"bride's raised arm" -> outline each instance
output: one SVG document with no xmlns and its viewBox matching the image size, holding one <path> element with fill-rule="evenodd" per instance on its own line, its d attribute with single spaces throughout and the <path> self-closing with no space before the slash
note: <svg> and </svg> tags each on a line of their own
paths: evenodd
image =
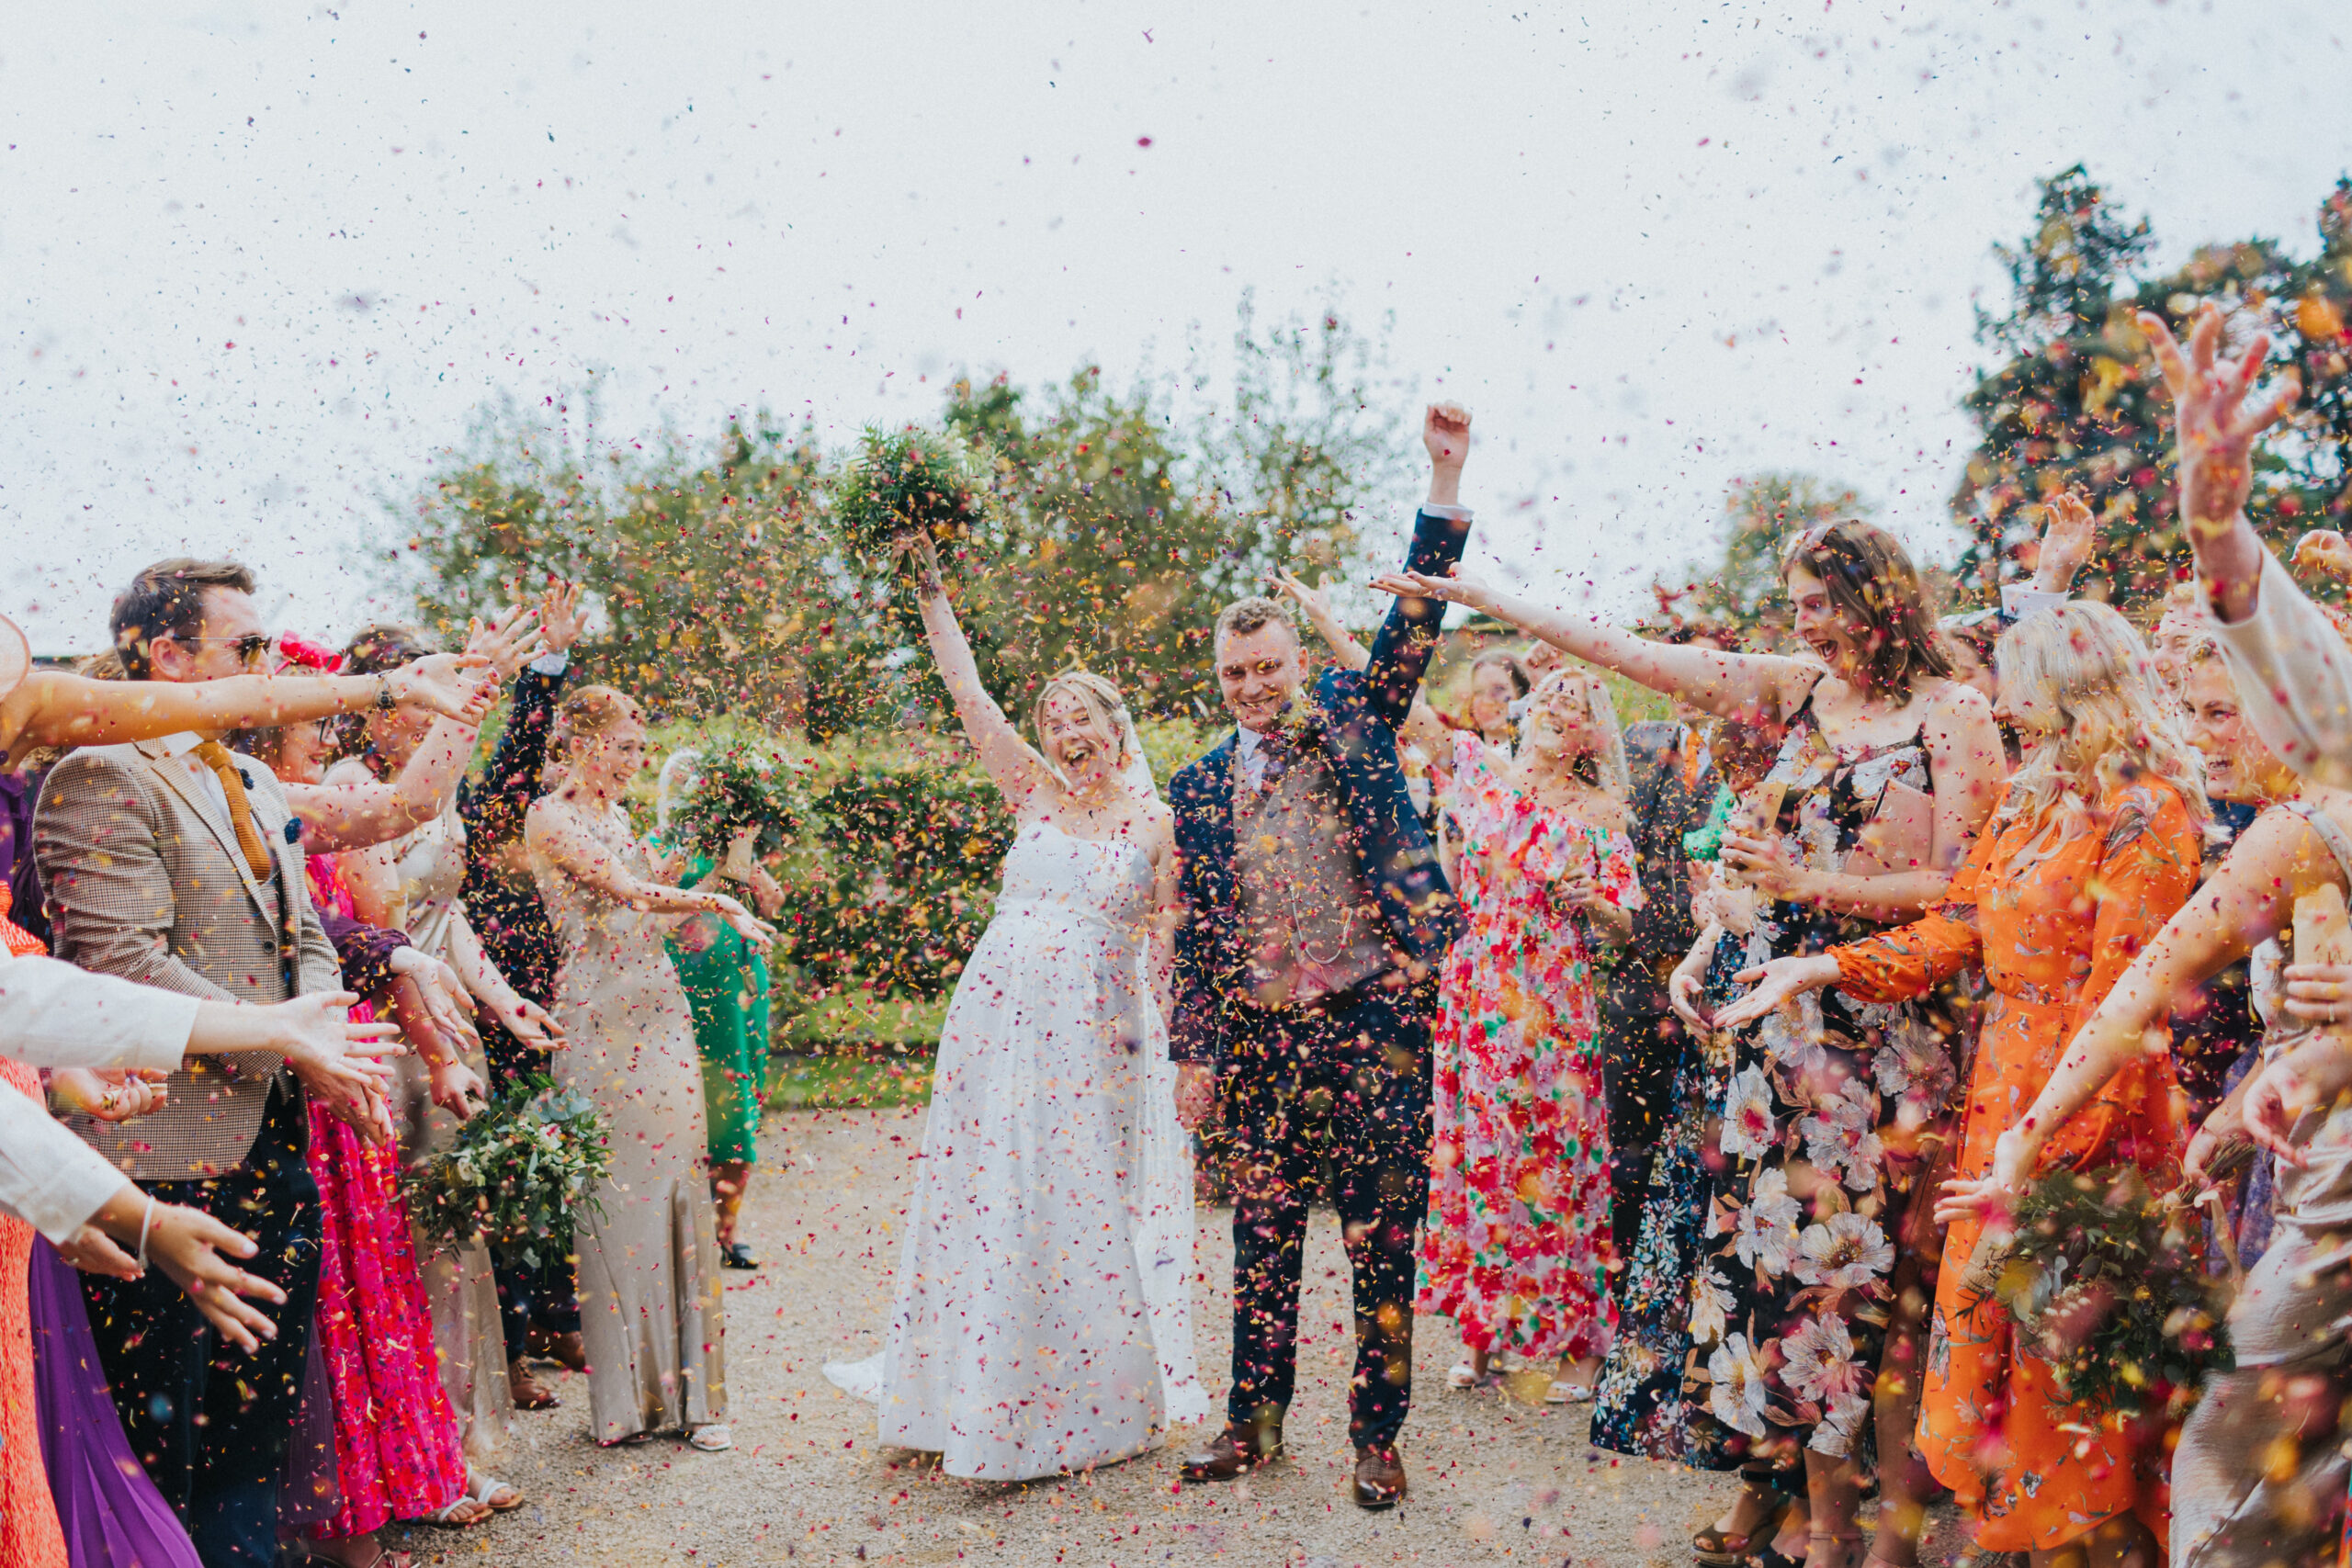
<svg viewBox="0 0 2352 1568">
<path fill-rule="evenodd" d="M 1031 795 L 1052 776 L 1042 756 L 1024 740 L 982 683 L 972 650 L 945 592 L 939 558 L 929 536 L 911 535 L 905 547 L 914 553 L 916 592 L 928 642 L 967 734 L 974 745 L 983 767 L 1017 814 Z"/>
<path fill-rule="evenodd" d="M 1373 587 L 1398 596 L 1431 598 L 1462 604 L 1519 627 L 1574 657 L 1617 672 L 1654 691 L 1690 701 L 1703 709 L 1740 722 L 1783 719 L 1799 705 L 1824 671 L 1817 662 L 1779 655 L 1724 652 L 1702 647 L 1656 642 L 1608 625 L 1591 614 L 1543 608 L 1459 573 L 1442 577 L 1399 570 L 1374 578 Z"/>
</svg>

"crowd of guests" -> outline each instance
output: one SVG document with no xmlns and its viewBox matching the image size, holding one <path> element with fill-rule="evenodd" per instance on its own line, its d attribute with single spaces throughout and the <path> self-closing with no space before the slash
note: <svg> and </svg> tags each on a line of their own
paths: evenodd
<svg viewBox="0 0 2352 1568">
<path fill-rule="evenodd" d="M 74 672 L 30 669 L 22 636 L 0 620 L 1 856 L 0 1083 L 0 1562 L 14 1568 L 223 1568 L 304 1558 L 356 1568 L 401 1560 L 378 1537 L 395 1521 L 463 1530 L 526 1502 L 496 1474 L 518 1413 L 560 1405 L 548 1365 L 585 1373 L 592 1437 L 619 1446 L 673 1434 L 698 1450 L 728 1450 L 720 1269 L 758 1267 L 733 1224 L 752 1164 L 765 1037 L 767 929 L 736 895 L 773 908 L 779 892 L 741 833 L 723 861 L 635 836 L 618 803 L 650 760 L 642 714 L 622 692 L 566 682 L 583 619 L 579 588 L 559 583 L 443 650 L 415 626 L 369 626 L 336 652 L 266 628 L 242 565 L 176 558 L 142 570 L 113 603 L 110 649 Z M 401 1183 L 496 1099 L 519 1101 L 548 1081 L 594 1103 L 611 1162 L 557 1257 L 427 1235 L 413 1224 Z M 691 788 L 690 758 L 664 784 Z"/>
<path fill-rule="evenodd" d="M 2352 1263 L 2352 1047 L 2325 1026 L 2352 1021 L 2352 953 L 2293 953 L 2297 898 L 2352 881 L 2352 623 L 2307 598 L 2244 520 L 2256 442 L 2293 394 L 2248 400 L 2265 345 L 2228 360 L 2210 308 L 2185 345 L 2143 317 L 2177 404 L 2181 515 L 2197 567 L 2140 629 L 2107 604 L 2066 596 L 2097 532 L 2081 498 L 2052 493 L 2035 574 L 1992 612 L 1935 619 L 1917 570 L 1890 535 L 1850 520 L 1804 529 L 1781 558 L 1795 647 L 1765 652 L 1719 631 L 1648 639 L 1453 575 L 1394 574 L 1384 589 L 1467 604 L 1540 640 L 1479 656 L 1463 720 L 1408 719 L 1467 923 L 1439 976 L 1431 1173 L 1415 1304 L 1459 1325 L 1458 1390 L 1494 1385 L 1511 1359 L 1562 1402 L 1592 1402 L 1596 1446 L 1739 1474 L 1736 1503 L 1692 1540 L 1699 1563 L 1912 1568 L 1928 1504 L 1956 1498 L 1979 1557 L 2053 1564 L 2337 1562 L 2346 1512 Z M 2135 1168 L 2154 1190 L 2203 1192 L 2212 1269 L 2244 1275 L 2228 1321 L 2235 1370 L 2211 1376 L 2184 1426 L 2078 1397 L 1975 1275 L 2040 1172 Z M 1620 729 L 1597 668 L 1671 698 L 1676 717 Z M 2352 548 L 2319 532 L 2297 558 L 2341 582 Z M 1355 655 L 1316 592 L 1284 584 L 1345 661 Z"/>
</svg>

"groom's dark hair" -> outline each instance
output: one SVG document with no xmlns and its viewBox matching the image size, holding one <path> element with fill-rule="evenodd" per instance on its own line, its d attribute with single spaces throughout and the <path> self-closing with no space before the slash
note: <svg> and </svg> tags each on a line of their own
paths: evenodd
<svg viewBox="0 0 2352 1568">
<path fill-rule="evenodd" d="M 1227 636 L 1251 634 L 1272 624 L 1281 624 L 1297 637 L 1297 629 L 1283 606 L 1278 601 L 1263 596 L 1250 596 L 1231 604 L 1221 612 L 1215 627 L 1214 643 L 1221 643 Z"/>
</svg>

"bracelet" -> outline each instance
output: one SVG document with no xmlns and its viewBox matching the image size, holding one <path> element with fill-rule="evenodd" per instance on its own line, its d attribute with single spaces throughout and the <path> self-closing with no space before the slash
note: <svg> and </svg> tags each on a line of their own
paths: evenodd
<svg viewBox="0 0 2352 1568">
<path fill-rule="evenodd" d="M 156 1201 L 152 1194 L 148 1194 L 136 1252 L 136 1260 L 143 1272 L 148 1261 L 148 1248 L 151 1230 L 156 1209 Z"/>
<path fill-rule="evenodd" d="M 378 688 L 373 705 L 379 713 L 391 713 L 398 705 L 387 673 L 378 672 Z"/>
</svg>

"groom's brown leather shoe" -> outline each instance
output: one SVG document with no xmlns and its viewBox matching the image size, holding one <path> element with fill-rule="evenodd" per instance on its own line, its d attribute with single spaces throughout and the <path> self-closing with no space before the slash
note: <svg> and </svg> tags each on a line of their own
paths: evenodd
<svg viewBox="0 0 2352 1568">
<path fill-rule="evenodd" d="M 1180 1464 L 1180 1480 L 1188 1483 L 1230 1480 L 1282 1457 L 1283 1444 L 1280 1427 L 1238 1428 L 1229 1426 L 1218 1433 L 1204 1450 L 1187 1455 Z"/>
<path fill-rule="evenodd" d="M 1393 1507 L 1407 1492 L 1407 1478 L 1398 1452 L 1393 1446 L 1359 1447 L 1352 1479 L 1352 1499 L 1361 1509 L 1380 1510 Z"/>
</svg>

